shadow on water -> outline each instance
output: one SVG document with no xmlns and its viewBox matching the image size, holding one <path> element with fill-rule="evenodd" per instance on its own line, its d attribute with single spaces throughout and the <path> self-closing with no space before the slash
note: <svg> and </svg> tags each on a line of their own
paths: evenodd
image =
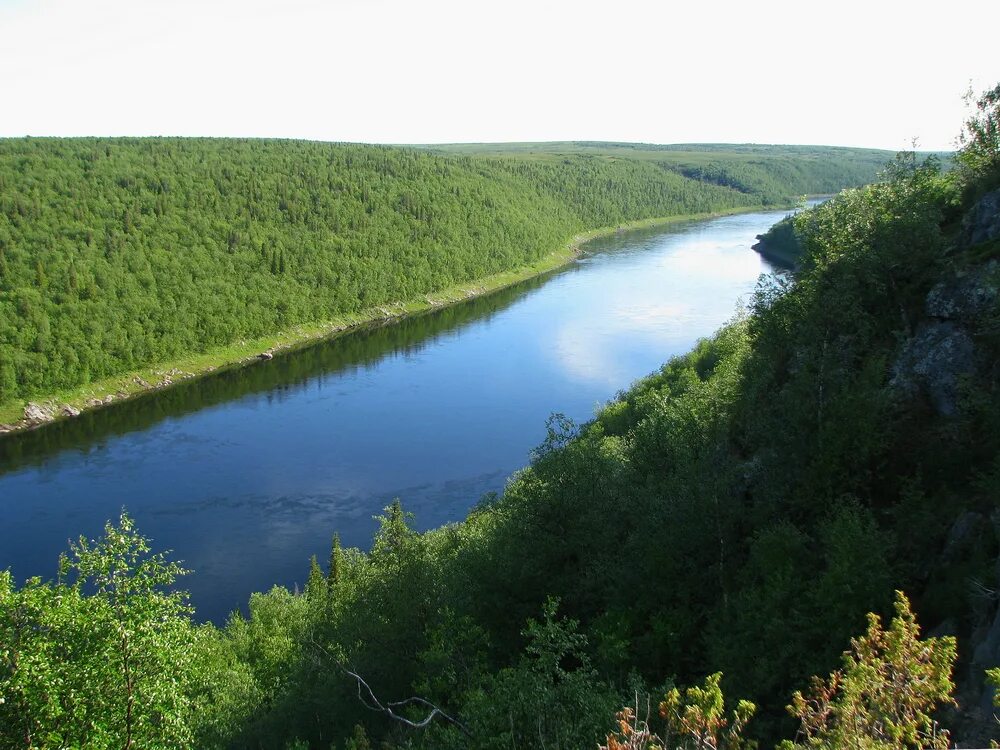
<svg viewBox="0 0 1000 750">
<path fill-rule="evenodd" d="M 427 529 L 463 519 L 477 498 L 503 490 L 507 476 L 524 465 L 553 409 L 581 422 L 621 388 L 710 333 L 731 316 L 735 300 L 750 292 L 765 264 L 748 249 L 753 237 L 774 223 L 773 214 L 758 213 L 613 235 L 588 244 L 578 263 L 490 295 L 401 320 L 377 324 L 275 356 L 273 360 L 217 373 L 0 441 L 0 565 L 17 578 L 50 574 L 68 539 L 99 534 L 103 523 L 125 507 L 154 544 L 198 573 L 184 582 L 201 619 L 220 622 L 255 591 L 304 582 L 310 554 L 325 556 L 334 530 L 346 545 L 367 548 L 378 525 L 372 518 L 397 496 L 416 517 L 417 529 Z"/>
<path fill-rule="evenodd" d="M 178 417 L 249 395 L 270 392 L 279 399 L 325 377 L 373 365 L 388 355 L 418 353 L 429 344 L 474 322 L 487 321 L 545 283 L 555 275 L 574 271 L 573 264 L 486 295 L 403 318 L 371 323 L 346 334 L 278 354 L 273 359 L 214 373 L 83 414 L 76 418 L 58 421 L 30 431 L 0 437 L 0 475 L 40 463 L 53 454 L 68 449 L 86 451 L 108 438 L 146 429 L 166 419 Z"/>
<path fill-rule="evenodd" d="M 683 235 L 702 230 L 706 220 L 688 220 L 618 231 L 613 234 L 599 236 L 587 241 L 582 248 L 581 258 L 585 259 L 592 256 L 605 254 L 623 250 L 634 252 L 660 240 L 666 235 Z"/>
</svg>

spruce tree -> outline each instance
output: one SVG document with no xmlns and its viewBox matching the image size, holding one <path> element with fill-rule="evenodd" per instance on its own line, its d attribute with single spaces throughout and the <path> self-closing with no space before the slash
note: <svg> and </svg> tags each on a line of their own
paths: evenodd
<svg viewBox="0 0 1000 750">
<path fill-rule="evenodd" d="M 328 595 L 332 597 L 334 591 L 341 579 L 343 571 L 343 554 L 339 537 L 339 533 L 335 533 L 332 539 L 332 543 L 328 569 L 327 582 Z"/>
<path fill-rule="evenodd" d="M 314 600 L 325 596 L 326 586 L 322 572 L 318 564 L 317 558 L 314 554 L 310 560 L 310 571 L 306 586 L 306 595 L 307 599 Z"/>
</svg>

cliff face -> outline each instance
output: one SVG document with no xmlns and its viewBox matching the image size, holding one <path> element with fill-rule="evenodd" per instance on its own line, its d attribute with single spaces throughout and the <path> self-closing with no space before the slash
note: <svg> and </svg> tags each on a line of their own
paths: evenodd
<svg viewBox="0 0 1000 750">
<path fill-rule="evenodd" d="M 962 243 L 967 246 L 990 242 L 1000 237 L 1000 190 L 994 190 L 980 199 L 971 211 L 967 215 L 963 226 Z"/>
<path fill-rule="evenodd" d="M 940 415 L 950 416 L 956 415 L 963 382 L 977 376 L 988 377 L 990 361 L 976 344 L 976 339 L 988 334 L 991 323 L 991 314 L 997 306 L 1000 265 L 995 259 L 951 273 L 932 288 L 925 301 L 924 316 L 913 335 L 905 341 L 892 369 L 893 375 L 891 383 L 902 392 L 913 395 L 921 391 L 928 397 Z"/>
<path fill-rule="evenodd" d="M 870 192 L 841 196 L 828 206 L 774 226 L 754 248 L 766 258 L 795 267 L 793 292 L 776 296 L 762 312 L 754 348 L 773 347 L 778 353 L 751 368 L 751 373 L 775 370 L 748 407 L 748 419 L 766 423 L 768 430 L 740 443 L 754 445 L 763 480 L 750 480 L 751 497 L 775 497 L 790 508 L 794 495 L 808 497 L 814 506 L 836 501 L 837 493 L 856 498 L 872 513 L 878 532 L 872 539 L 885 557 L 888 581 L 915 597 L 920 618 L 932 635 L 957 635 L 959 643 L 957 710 L 943 719 L 963 746 L 982 746 L 999 734 L 993 688 L 985 680 L 985 670 L 1000 666 L 1000 378 L 1000 189 L 988 192 L 963 210 L 945 178 L 923 182 L 918 172 L 911 182 L 874 186 Z M 862 585 L 858 566 L 851 591 Z M 796 436 L 783 441 L 782 432 Z"/>
<path fill-rule="evenodd" d="M 927 403 L 942 429 L 960 434 L 991 420 L 996 427 L 996 407 L 983 408 L 995 399 L 1000 378 L 1000 361 L 997 357 L 997 340 L 1000 324 L 1000 189 L 986 194 L 964 215 L 947 270 L 926 296 L 922 315 L 912 333 L 902 340 L 891 368 L 890 388 L 902 404 Z M 986 681 L 985 670 L 1000 666 L 1000 483 L 1000 456 L 993 456 L 991 468 L 986 457 L 987 468 L 968 469 L 974 474 L 971 484 L 979 498 L 957 508 L 939 546 L 927 549 L 927 561 L 917 578 L 924 585 L 924 599 L 939 600 L 943 586 L 953 588 L 952 607 L 939 610 L 937 623 L 932 622 L 931 635 L 956 635 L 960 638 L 959 659 L 956 675 L 958 708 L 945 720 L 954 727 L 953 737 L 960 746 L 981 747 L 998 736 L 996 689 Z"/>
</svg>

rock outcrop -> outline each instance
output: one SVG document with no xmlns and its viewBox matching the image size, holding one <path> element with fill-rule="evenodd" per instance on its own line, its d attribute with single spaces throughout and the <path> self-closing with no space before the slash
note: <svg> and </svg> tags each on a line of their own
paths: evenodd
<svg viewBox="0 0 1000 750">
<path fill-rule="evenodd" d="M 968 246 L 990 241 L 1000 237 L 1000 188 L 984 195 L 967 214 L 963 223 L 962 244 Z"/>
<path fill-rule="evenodd" d="M 967 324 L 987 312 L 995 305 L 1000 294 L 997 283 L 1000 278 L 1000 264 L 993 260 L 981 266 L 958 274 L 932 288 L 927 297 L 925 304 L 925 311 L 928 316 L 935 319 L 955 321 Z"/>
<path fill-rule="evenodd" d="M 926 319 L 919 324 L 915 333 L 903 346 L 892 368 L 890 385 L 911 398 L 923 390 L 939 414 L 952 417 L 957 411 L 963 379 L 974 375 L 983 364 L 978 359 L 974 338 L 984 318 L 994 312 L 1000 299 L 1000 263 L 992 260 L 984 264 L 958 273 L 934 286 L 925 299 Z"/>
<path fill-rule="evenodd" d="M 935 321 L 920 326 L 914 336 L 907 341 L 892 368 L 890 385 L 908 396 L 913 397 L 922 391 L 926 393 L 935 409 L 945 417 L 957 414 L 960 385 L 963 378 L 974 372 L 976 356 L 973 340 L 965 328 L 949 321 Z"/>
<path fill-rule="evenodd" d="M 27 404 L 24 410 L 24 419 L 31 424 L 39 424 L 50 421 L 54 418 L 52 408 L 31 402 Z"/>
</svg>

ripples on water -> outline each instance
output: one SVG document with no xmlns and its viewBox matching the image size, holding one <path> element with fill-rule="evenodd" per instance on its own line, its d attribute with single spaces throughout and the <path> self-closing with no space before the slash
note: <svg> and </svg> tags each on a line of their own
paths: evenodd
<svg viewBox="0 0 1000 750">
<path fill-rule="evenodd" d="M 461 519 L 485 492 L 502 491 L 506 477 L 527 462 L 530 450 L 544 438 L 546 417 L 554 411 L 585 421 L 602 402 L 729 320 L 767 266 L 749 247 L 782 213 L 755 213 L 621 235 L 592 242 L 581 260 L 558 272 L 468 303 L 365 330 L 242 369 L 215 375 L 12 438 L 0 439 L 0 568 L 11 566 L 16 577 L 54 575 L 58 556 L 71 536 L 94 536 L 125 506 L 157 549 L 169 549 L 196 573 L 184 580 L 201 618 L 220 621 L 253 591 L 305 581 L 310 554 L 325 560 L 334 530 L 346 544 L 367 547 L 377 524 L 371 518 L 398 495 L 422 529 Z"/>
</svg>

